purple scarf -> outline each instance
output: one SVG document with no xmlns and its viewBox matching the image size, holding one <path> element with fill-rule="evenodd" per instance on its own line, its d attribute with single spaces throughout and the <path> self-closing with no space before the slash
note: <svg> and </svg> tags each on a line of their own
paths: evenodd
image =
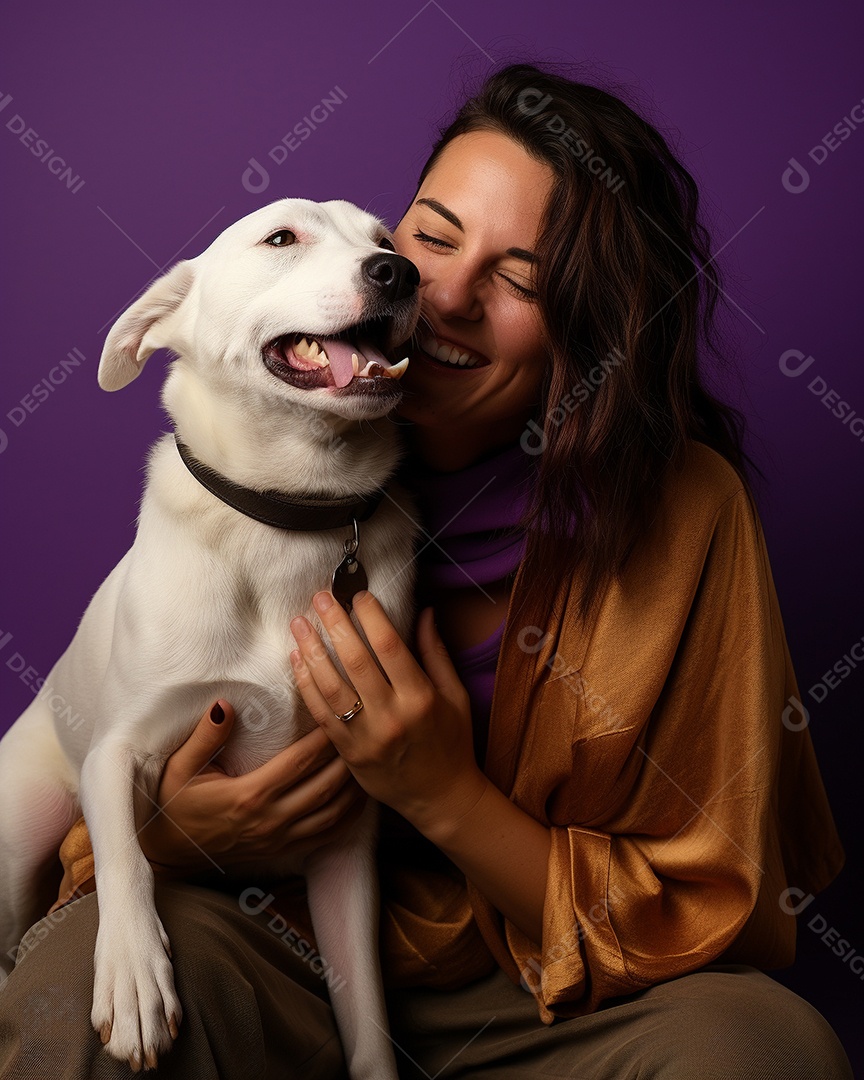
<svg viewBox="0 0 864 1080">
<path fill-rule="evenodd" d="M 536 457 L 526 454 L 518 443 L 504 448 L 457 472 L 441 473 L 410 457 L 402 464 L 399 479 L 416 496 L 420 519 L 428 535 L 421 535 L 417 548 L 417 608 L 436 603 L 441 590 L 485 586 L 515 572 L 524 555 L 525 533 L 517 525 L 528 499 L 536 472 Z M 483 765 L 495 675 L 504 626 L 504 620 L 487 640 L 451 654 L 451 659 L 471 699 L 476 758 Z"/>
<path fill-rule="evenodd" d="M 536 458 L 526 454 L 517 443 L 494 452 L 480 461 L 456 472 L 439 472 L 410 457 L 404 464 L 399 478 L 416 496 L 421 523 L 429 536 L 421 535 L 418 546 L 418 585 L 423 592 L 490 584 L 515 571 L 524 554 L 525 536 L 517 524 L 529 497 L 534 476 Z"/>
</svg>

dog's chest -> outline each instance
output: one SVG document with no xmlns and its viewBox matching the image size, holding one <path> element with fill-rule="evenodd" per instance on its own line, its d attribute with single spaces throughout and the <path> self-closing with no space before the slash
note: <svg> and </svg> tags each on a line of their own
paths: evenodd
<svg viewBox="0 0 864 1080">
<path fill-rule="evenodd" d="M 338 655 L 310 600 L 317 591 L 330 589 L 333 572 L 344 556 L 344 543 L 353 532 L 349 529 L 316 533 L 290 532 L 264 526 L 219 505 L 175 525 L 145 505 L 139 527 L 143 558 L 134 559 L 129 586 L 134 598 L 129 654 L 151 656 L 155 662 L 149 671 L 161 684 L 154 710 L 161 717 L 199 717 L 219 696 L 232 703 L 237 721 L 221 758 L 221 766 L 234 775 L 258 767 L 315 725 L 295 684 L 289 656 L 296 643 L 289 623 L 300 614 L 311 621 L 339 671 Z M 406 536 L 404 511 L 388 503 L 361 527 L 360 556 L 370 587 L 403 639 L 409 639 L 413 607 L 412 534 Z M 365 645 L 363 632 L 355 615 L 351 622 Z M 151 728 L 156 743 L 162 738 Z"/>
</svg>

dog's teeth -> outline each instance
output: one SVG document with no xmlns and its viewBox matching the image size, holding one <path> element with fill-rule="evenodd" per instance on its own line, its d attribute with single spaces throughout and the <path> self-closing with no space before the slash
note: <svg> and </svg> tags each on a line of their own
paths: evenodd
<svg viewBox="0 0 864 1080">
<path fill-rule="evenodd" d="M 399 380 L 407 369 L 409 362 L 407 357 L 397 364 L 391 366 L 384 371 L 384 373 L 387 377 Z"/>
<path fill-rule="evenodd" d="M 365 378 L 387 377 L 398 380 L 404 373 L 408 366 L 408 358 L 403 359 L 400 363 L 390 366 L 384 366 L 373 360 L 368 361 L 361 370 L 357 370 L 358 362 L 357 354 L 352 354 L 352 361 L 355 367 L 355 375 Z"/>
<path fill-rule="evenodd" d="M 355 377 L 359 375 L 360 372 L 358 355 L 356 353 L 352 353 L 351 360 L 352 360 L 353 374 Z"/>
<path fill-rule="evenodd" d="M 304 336 L 292 347 L 296 356 L 320 367 L 329 365 L 329 359 L 326 353 L 314 339 L 310 343 Z"/>
</svg>

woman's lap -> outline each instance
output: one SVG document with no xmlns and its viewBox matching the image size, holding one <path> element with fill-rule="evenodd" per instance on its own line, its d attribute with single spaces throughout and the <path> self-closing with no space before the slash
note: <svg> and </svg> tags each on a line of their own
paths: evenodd
<svg viewBox="0 0 864 1080">
<path fill-rule="evenodd" d="M 417 990 L 393 998 L 390 1016 L 395 1039 L 404 1038 L 418 1067 L 404 1067 L 403 1080 L 499 1077 L 515 1080 L 539 1077 L 564 1077 L 582 1080 L 660 1080 L 768 1080 L 852 1080 L 852 1072 L 834 1032 L 821 1015 L 805 1001 L 756 969 L 739 965 L 714 965 L 614 1002 L 592 1014 L 542 1025 L 532 998 L 499 972 L 457 992 Z"/>
<path fill-rule="evenodd" d="M 589 1077 L 593 1080 L 636 1078 L 781 1078 L 785 1080 L 844 1080 L 853 1076 L 835 1035 L 815 1009 L 775 981 L 749 967 L 715 965 L 616 1002 L 590 1015 L 543 1025 L 533 999 L 500 972 L 454 992 L 415 987 L 388 995 L 400 1074 L 405 1079 L 479 1077 Z M 267 917 L 244 914 L 236 896 L 190 886 L 158 884 L 156 903 L 172 943 L 178 992 L 185 1010 L 179 1037 L 155 1074 L 163 1080 L 267 1080 L 271 1077 L 344 1080 L 346 1073 L 323 977 L 282 937 L 285 927 L 270 928 Z M 94 895 L 70 904 L 62 921 L 55 915 L 0 992 L 0 1080 L 118 1080 L 132 1075 L 127 1066 L 107 1057 L 90 1025 L 93 950 L 97 921 Z"/>
<path fill-rule="evenodd" d="M 171 942 L 176 986 L 184 1011 L 179 1036 L 154 1075 L 163 1080 L 278 1080 L 294 1076 L 308 1080 L 340 1080 L 347 1076 L 324 981 L 268 925 L 268 916 L 243 913 L 236 895 L 186 885 L 157 883 L 156 905 Z M 89 1019 L 92 997 L 92 961 L 97 925 L 96 897 L 91 893 L 36 926 L 51 926 L 23 956 L 0 992 L 0 1079 L 5 1080 L 127 1080 L 134 1075 L 125 1063 L 115 1061 L 105 1053 Z"/>
</svg>

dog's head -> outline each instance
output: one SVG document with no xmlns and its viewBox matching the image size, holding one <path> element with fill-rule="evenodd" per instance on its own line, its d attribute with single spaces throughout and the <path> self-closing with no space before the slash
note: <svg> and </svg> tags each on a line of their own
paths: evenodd
<svg viewBox="0 0 864 1080">
<path fill-rule="evenodd" d="M 198 257 L 180 262 L 155 282 L 114 324 L 106 340 L 97 374 L 101 388 L 116 391 L 135 379 L 154 350 L 165 347 L 177 355 L 175 363 L 189 365 L 204 379 L 231 384 L 259 398 L 279 396 L 350 419 L 371 418 L 388 413 L 400 396 L 399 379 L 408 361 L 400 362 L 395 350 L 411 336 L 417 320 L 419 274 L 413 263 L 395 253 L 390 235 L 380 219 L 343 200 L 317 203 L 302 199 L 282 199 L 252 213 L 230 226 Z"/>
</svg>

